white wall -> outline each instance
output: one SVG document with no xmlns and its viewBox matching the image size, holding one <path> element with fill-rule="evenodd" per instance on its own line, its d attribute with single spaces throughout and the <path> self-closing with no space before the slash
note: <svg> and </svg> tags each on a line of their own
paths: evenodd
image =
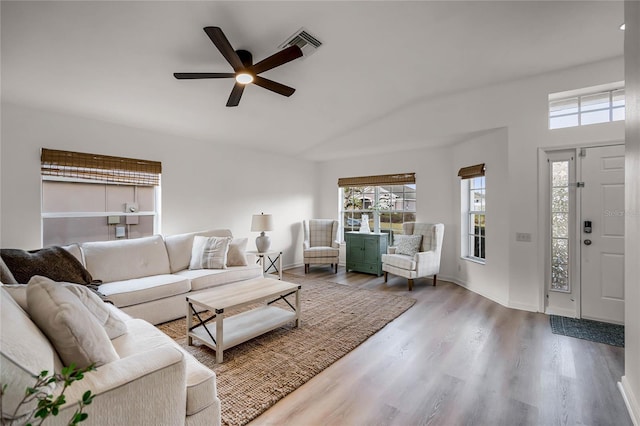
<svg viewBox="0 0 640 426">
<path fill-rule="evenodd" d="M 640 3 L 636 1 L 625 1 L 625 17 L 626 29 L 625 33 L 626 117 L 626 155 L 625 172 L 626 176 L 625 199 L 625 302 L 625 374 L 621 379 L 623 393 L 626 397 L 630 411 L 636 425 L 640 424 L 640 308 L 640 239 L 640 181 L 638 177 L 640 173 Z"/>
<path fill-rule="evenodd" d="M 508 306 L 509 284 L 509 207 L 508 198 L 504 196 L 509 191 L 507 157 L 508 135 L 507 129 L 503 128 L 458 144 L 453 147 L 453 164 L 449 171 L 451 191 L 454 197 L 452 216 L 458 218 L 449 232 L 455 235 L 455 250 L 453 255 L 456 261 L 456 272 L 454 278 L 456 282 L 477 293 Z M 457 172 L 460 168 L 485 162 L 486 172 L 485 176 L 486 186 L 486 254 L 485 265 L 460 258 L 462 234 L 467 232 L 461 225 L 461 199 L 460 180 L 457 176 Z"/>
<path fill-rule="evenodd" d="M 200 141 L 74 116 L 12 104 L 2 103 L 2 110 L 0 187 L 1 191 L 0 246 L 29 249 L 38 248 L 41 244 L 41 224 L 40 147 L 162 161 L 162 234 L 172 234 L 214 228 L 230 228 L 235 236 L 249 237 L 249 249 L 255 249 L 255 233 L 250 232 L 251 214 L 263 212 L 274 214 L 275 230 L 270 233 L 273 248 L 285 251 L 284 265 L 300 264 L 302 240 L 300 220 L 314 215 L 314 193 L 308 189 L 316 187 L 316 165 L 311 162 L 240 149 L 215 141 Z"/>
<path fill-rule="evenodd" d="M 411 126 L 414 134 L 421 134 L 425 147 L 444 143 L 450 135 L 473 134 L 491 129 L 507 128 L 506 154 L 500 156 L 507 161 L 505 180 L 508 186 L 493 203 L 504 206 L 506 233 L 499 236 L 508 254 L 508 264 L 499 266 L 507 268 L 507 277 L 496 271 L 487 272 L 486 279 L 506 279 L 507 283 L 473 282 L 479 287 L 500 293 L 495 300 L 501 303 L 507 300 L 509 306 L 536 312 L 541 305 L 540 287 L 544 281 L 544 266 L 542 245 L 538 238 L 538 149 L 543 148 L 577 146 L 624 139 L 624 123 L 619 122 L 550 131 L 548 127 L 548 93 L 557 92 L 624 80 L 624 61 L 621 57 L 526 79 L 416 102 L 392 113 L 370 125 L 383 133 L 391 122 L 395 126 Z M 459 211 L 453 211 L 453 196 L 458 197 L 458 189 L 452 188 L 451 174 L 454 169 L 452 148 L 424 148 L 411 151 L 382 154 L 322 163 L 320 167 L 320 205 L 323 216 L 337 217 L 336 181 L 338 177 L 413 171 L 417 172 L 418 198 L 418 219 L 422 221 L 441 220 L 450 230 L 459 221 Z M 462 282 L 468 279 L 457 267 L 459 253 L 455 253 L 452 233 L 446 232 L 442 274 Z M 516 232 L 532 234 L 532 243 L 515 242 Z M 357 145 L 366 145 L 366 139 L 360 140 L 358 131 L 349 135 Z M 394 140 L 390 135 L 389 144 L 415 143 L 415 141 Z M 492 267 L 485 264 L 485 272 Z M 508 288 L 508 294 L 503 294 L 504 288 Z"/>
</svg>

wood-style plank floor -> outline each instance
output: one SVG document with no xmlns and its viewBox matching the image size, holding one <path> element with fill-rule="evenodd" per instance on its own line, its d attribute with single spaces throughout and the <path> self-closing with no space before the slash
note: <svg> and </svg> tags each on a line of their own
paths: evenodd
<svg viewBox="0 0 640 426">
<path fill-rule="evenodd" d="M 442 281 L 432 288 L 430 279 L 417 279 L 412 292 L 407 291 L 406 279 L 391 277 L 386 285 L 381 277 L 345 271 L 343 266 L 334 275 L 328 267 L 314 266 L 308 276 L 356 287 L 412 297 L 418 301 L 414 306 L 364 343 L 279 402 L 253 421 L 251 425 L 570 425 L 632 425 L 617 384 L 624 372 L 624 349 L 552 334 L 548 316 L 506 308 L 454 284 Z M 300 267 L 286 272 L 304 276 L 304 269 Z"/>
</svg>

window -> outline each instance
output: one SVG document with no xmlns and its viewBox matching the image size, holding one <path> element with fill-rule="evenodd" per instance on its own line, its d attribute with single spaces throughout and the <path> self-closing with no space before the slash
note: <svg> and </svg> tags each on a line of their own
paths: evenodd
<svg viewBox="0 0 640 426">
<path fill-rule="evenodd" d="M 570 202 L 569 178 L 570 174 L 570 159 L 552 160 L 550 162 L 551 201 L 550 199 L 551 245 L 551 282 L 550 289 L 553 291 L 570 292 L 569 256 L 570 242 L 569 234 Z"/>
<path fill-rule="evenodd" d="M 123 238 L 135 238 L 152 235 L 159 232 L 160 192 L 160 178 L 161 164 L 156 162 L 73 152 L 43 149 L 41 157 L 42 192 L 42 246 L 58 245 Z"/>
<path fill-rule="evenodd" d="M 483 163 L 478 165 L 462 168 L 457 175 L 461 177 L 461 209 L 462 213 L 461 224 L 461 252 L 461 256 L 475 261 L 484 262 L 486 258 L 486 192 L 485 167 Z"/>
<path fill-rule="evenodd" d="M 621 82 L 611 86 L 601 86 L 583 89 L 576 91 L 557 93 L 549 95 L 549 129 L 555 129 L 607 122 L 625 120 L 625 103 L 624 88 Z"/>
<path fill-rule="evenodd" d="M 395 175 L 369 176 L 353 178 L 341 178 L 338 183 L 341 201 L 340 210 L 340 216 L 344 232 L 358 231 L 361 225 L 363 214 L 368 216 L 369 227 L 372 231 L 376 229 L 375 223 L 378 219 L 380 231 L 390 233 L 391 237 L 395 234 L 402 234 L 402 223 L 416 221 L 416 186 L 414 172 Z"/>
</svg>

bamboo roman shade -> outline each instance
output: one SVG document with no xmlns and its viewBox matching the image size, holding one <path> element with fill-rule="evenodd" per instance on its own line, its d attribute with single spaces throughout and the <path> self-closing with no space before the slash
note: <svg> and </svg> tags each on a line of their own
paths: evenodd
<svg viewBox="0 0 640 426">
<path fill-rule="evenodd" d="M 148 186 L 156 186 L 160 184 L 161 162 L 127 158 L 49 149 L 43 148 L 41 152 L 41 175 L 46 176 L 56 176 L 88 180 Z"/>
<path fill-rule="evenodd" d="M 485 164 L 483 163 L 475 165 L 472 166 L 464 167 L 459 170 L 458 175 L 461 179 L 469 179 L 477 177 L 485 176 Z"/>
<path fill-rule="evenodd" d="M 379 175 L 358 177 L 338 178 L 338 186 L 341 187 L 368 186 L 391 185 L 396 185 L 411 184 L 415 183 L 415 173 L 403 173 L 399 174 Z"/>
</svg>

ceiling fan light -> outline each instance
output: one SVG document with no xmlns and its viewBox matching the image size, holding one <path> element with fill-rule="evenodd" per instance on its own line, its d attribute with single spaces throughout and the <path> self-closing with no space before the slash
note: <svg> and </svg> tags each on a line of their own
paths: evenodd
<svg viewBox="0 0 640 426">
<path fill-rule="evenodd" d="M 247 73 L 238 73 L 235 78 L 238 83 L 244 84 L 248 84 L 252 82 L 253 81 L 253 77 L 251 74 Z"/>
</svg>

